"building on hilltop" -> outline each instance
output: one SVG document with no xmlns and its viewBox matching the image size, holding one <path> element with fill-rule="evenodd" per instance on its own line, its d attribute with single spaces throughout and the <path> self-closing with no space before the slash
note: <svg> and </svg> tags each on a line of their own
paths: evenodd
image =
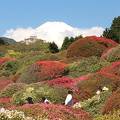
<svg viewBox="0 0 120 120">
<path fill-rule="evenodd" d="M 37 36 L 29 36 L 31 37 L 27 38 L 24 40 L 27 45 L 31 43 L 33 43 L 37 41 L 38 40 Z"/>
</svg>

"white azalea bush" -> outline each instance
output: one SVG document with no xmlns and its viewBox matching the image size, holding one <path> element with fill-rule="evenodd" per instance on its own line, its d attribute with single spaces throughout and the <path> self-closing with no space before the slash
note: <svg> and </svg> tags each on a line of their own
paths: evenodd
<svg viewBox="0 0 120 120">
<path fill-rule="evenodd" d="M 26 117 L 24 113 L 25 112 L 14 110 L 9 110 L 2 108 L 0 110 L 0 120 L 36 120 L 30 117 Z"/>
</svg>

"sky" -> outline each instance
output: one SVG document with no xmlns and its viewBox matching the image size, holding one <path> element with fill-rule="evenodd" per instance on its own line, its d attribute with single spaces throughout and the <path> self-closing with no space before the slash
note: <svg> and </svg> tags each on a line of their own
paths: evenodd
<svg viewBox="0 0 120 120">
<path fill-rule="evenodd" d="M 14 30 L 21 28 L 24 29 L 29 29 L 27 28 L 35 29 L 39 27 L 43 24 L 47 22 L 54 22 L 56 21 L 65 23 L 75 28 L 86 29 L 88 29 L 94 27 L 101 27 L 103 28 L 110 27 L 112 20 L 116 17 L 120 15 L 120 0 L 0 0 L 0 36 L 6 35 L 11 36 L 7 34 L 13 34 L 13 31 L 11 33 L 10 30 Z"/>
</svg>

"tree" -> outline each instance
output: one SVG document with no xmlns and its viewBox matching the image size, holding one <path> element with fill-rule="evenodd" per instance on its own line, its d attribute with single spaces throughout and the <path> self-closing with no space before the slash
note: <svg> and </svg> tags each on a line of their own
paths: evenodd
<svg viewBox="0 0 120 120">
<path fill-rule="evenodd" d="M 68 38 L 70 37 L 65 37 L 65 38 L 62 45 L 61 50 L 63 50 L 67 49 L 69 45 L 75 41 L 75 38 L 72 37 Z"/>
<path fill-rule="evenodd" d="M 49 43 L 49 49 L 51 53 L 55 53 L 59 52 L 58 46 L 53 42 L 51 43 Z"/>
<path fill-rule="evenodd" d="M 119 16 L 115 18 L 114 19 L 112 22 L 112 24 L 110 28 L 106 28 L 104 32 L 103 31 L 103 35 L 104 37 L 112 39 L 117 42 L 120 43 L 120 16 Z"/>
<path fill-rule="evenodd" d="M 0 37 L 0 45 L 5 45 L 4 39 L 3 41 Z"/>
</svg>

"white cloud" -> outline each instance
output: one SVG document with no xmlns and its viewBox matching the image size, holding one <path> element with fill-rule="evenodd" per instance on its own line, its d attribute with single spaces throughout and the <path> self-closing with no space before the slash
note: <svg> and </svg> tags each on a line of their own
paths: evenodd
<svg viewBox="0 0 120 120">
<path fill-rule="evenodd" d="M 20 28 L 7 30 L 5 34 L 2 36 L 4 36 L 15 39 L 16 41 L 20 41 L 25 39 L 26 38 L 30 38 L 28 37 L 35 35 L 33 36 L 37 36 L 37 37 L 50 42 L 54 41 L 59 47 L 61 46 L 65 37 L 67 36 L 71 37 L 72 36 L 74 37 L 79 35 L 88 36 L 94 35 L 99 36 L 101 35 L 104 29 L 101 27 L 95 27 L 84 29 L 76 28 L 66 24 L 67 23 L 61 22 L 47 22 L 43 24 L 36 28 L 30 28 L 32 27 L 26 28 Z"/>
</svg>

